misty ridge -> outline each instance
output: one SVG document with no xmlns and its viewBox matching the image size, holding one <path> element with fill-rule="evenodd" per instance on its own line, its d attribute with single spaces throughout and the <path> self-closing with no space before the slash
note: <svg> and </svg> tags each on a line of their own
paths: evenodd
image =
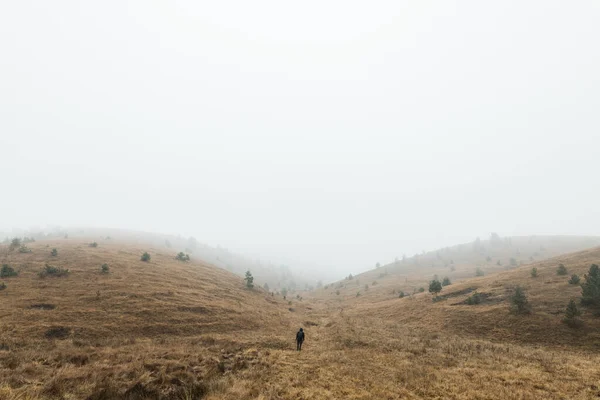
<svg viewBox="0 0 600 400">
<path fill-rule="evenodd" d="M 392 274 L 409 277 L 413 273 L 434 277 L 440 275 L 450 276 L 452 280 L 469 278 L 476 271 L 481 274 L 510 269 L 562 254 L 585 249 L 600 245 L 600 237 L 570 236 L 549 236 L 501 237 L 496 233 L 491 233 L 488 239 L 481 240 L 478 236 L 473 242 L 455 245 L 431 251 L 425 251 L 409 256 L 403 254 L 392 261 L 379 261 L 358 271 L 338 272 L 342 269 L 337 266 L 317 272 L 308 273 L 300 266 L 289 265 L 256 259 L 230 251 L 220 246 L 213 247 L 199 242 L 196 238 L 125 230 L 92 228 L 88 227 L 70 228 L 53 227 L 48 229 L 14 230 L 10 234 L 0 232 L 0 237 L 4 237 L 3 244 L 9 245 L 14 238 L 22 239 L 23 244 L 37 240 L 65 239 L 86 239 L 95 243 L 113 241 L 124 244 L 131 243 L 143 244 L 174 253 L 183 253 L 194 259 L 211 264 L 243 277 L 247 271 L 251 271 L 258 285 L 264 287 L 268 291 L 288 291 L 292 293 L 299 291 L 313 291 L 350 277 L 369 276 L 375 273 L 380 279 Z"/>
</svg>

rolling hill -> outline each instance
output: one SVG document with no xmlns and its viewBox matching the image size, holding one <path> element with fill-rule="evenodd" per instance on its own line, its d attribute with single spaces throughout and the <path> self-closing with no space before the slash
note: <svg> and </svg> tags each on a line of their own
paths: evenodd
<svg viewBox="0 0 600 400">
<path fill-rule="evenodd" d="M 400 292 L 407 294 L 417 293 L 421 287 L 426 291 L 429 281 L 437 277 L 441 280 L 447 276 L 451 282 L 457 282 L 474 277 L 479 274 L 486 275 L 514 269 L 519 266 L 532 264 L 557 256 L 591 248 L 600 245 L 600 237 L 572 236 L 544 236 L 510 237 L 501 238 L 493 234 L 490 240 L 472 242 L 436 250 L 396 261 L 368 271 L 329 285 L 322 290 L 332 295 L 338 292 L 343 296 L 352 297 L 359 293 L 362 301 L 366 297 L 373 302 L 392 297 Z"/>
<path fill-rule="evenodd" d="M 248 290 L 240 277 L 203 263 L 176 261 L 174 252 L 118 241 L 99 242 L 98 247 L 89 247 L 89 241 L 67 239 L 30 243 L 31 254 L 0 248 L 3 261 L 18 270 L 18 276 L 1 278 L 7 286 L 0 294 L 0 399 L 212 399 L 516 399 L 591 399 L 600 395 L 599 319 L 592 309 L 583 308 L 583 326 L 573 329 L 560 322 L 567 302 L 580 294 L 580 288 L 567 282 L 568 276 L 556 274 L 557 265 L 563 262 L 569 273 L 584 274 L 592 262 L 600 263 L 600 249 L 596 248 L 560 256 L 458 282 L 443 288 L 439 301 L 433 302 L 429 292 L 400 297 L 380 283 L 358 296 L 350 286 L 332 294 L 330 288 L 283 299 L 256 288 Z M 531 315 L 514 315 L 509 312 L 509 297 L 516 285 L 523 286 L 532 308 Z M 302 352 L 294 351 L 294 332 L 302 325 L 308 337 Z M 46 264 L 70 269 L 66 276 L 38 276 Z M 481 304 L 469 305 L 465 300 L 476 292 L 482 296 Z M 147 251 L 153 256 L 149 262 L 140 261 L 140 255 Z M 100 272 L 103 262 L 110 266 L 109 274 Z M 534 279 L 529 271 L 535 266 L 539 275 Z M 58 254 L 51 256 L 51 248 L 57 248 Z"/>
<path fill-rule="evenodd" d="M 271 296 L 259 288 L 247 290 L 241 277 L 204 263 L 177 261 L 172 251 L 112 240 L 100 242 L 98 247 L 90 247 L 90 241 L 75 239 L 63 239 L 25 244 L 31 252 L 21 253 L 18 249 L 8 252 L 7 246 L 0 248 L 2 263 L 11 266 L 19 275 L 0 279 L 7 285 L 0 293 L 0 383 L 0 398 L 61 397 L 82 398 L 94 394 L 98 395 L 122 388 L 132 388 L 137 383 L 149 384 L 152 389 L 143 389 L 166 395 L 172 391 L 203 391 L 205 378 L 222 367 L 221 350 L 246 348 L 260 342 L 260 347 L 279 346 L 277 332 L 291 329 L 287 302 Z M 46 265 L 69 270 L 67 275 L 39 277 Z M 140 256 L 147 251 L 152 255 L 149 262 L 140 261 Z M 165 376 L 177 380 L 178 384 L 160 381 Z M 245 363 L 245 355 L 238 352 L 236 362 Z M 108 264 L 109 273 L 102 273 L 102 264 Z M 57 256 L 50 255 L 53 248 L 57 248 Z"/>
</svg>

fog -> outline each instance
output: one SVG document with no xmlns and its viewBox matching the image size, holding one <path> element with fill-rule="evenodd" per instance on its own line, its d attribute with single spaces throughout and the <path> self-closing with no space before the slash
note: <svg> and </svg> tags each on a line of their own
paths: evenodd
<svg viewBox="0 0 600 400">
<path fill-rule="evenodd" d="M 503 235 L 560 234 L 600 235 L 599 183 L 600 109 L 600 4 L 596 1 L 540 1 L 440 1 L 320 2 L 240 1 L 206 2 L 184 1 L 5 1 L 0 4 L 0 163 L 2 174 L 0 231 L 50 225 L 119 228 L 192 236 L 207 244 L 333 276 L 359 272 L 401 256 L 488 236 L 493 231 Z"/>
</svg>

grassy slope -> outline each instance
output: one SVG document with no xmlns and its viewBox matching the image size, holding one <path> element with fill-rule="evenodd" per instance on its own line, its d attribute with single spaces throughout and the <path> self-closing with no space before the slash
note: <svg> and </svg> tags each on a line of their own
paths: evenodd
<svg viewBox="0 0 600 400">
<path fill-rule="evenodd" d="M 600 349 L 600 319 L 594 316 L 595 310 L 582 308 L 582 319 L 586 322 L 582 328 L 574 330 L 562 323 L 565 309 L 570 299 L 579 299 L 581 292 L 581 286 L 568 284 L 571 274 L 578 274 L 582 279 L 592 263 L 600 264 L 600 247 L 553 258 L 536 263 L 484 277 L 474 278 L 444 287 L 440 295 L 444 300 L 435 303 L 431 301 L 432 295 L 426 292 L 403 298 L 392 298 L 384 291 L 380 291 L 373 296 L 380 296 L 379 301 L 358 302 L 351 312 L 361 314 L 375 313 L 382 318 L 392 319 L 399 323 L 416 327 L 428 327 L 435 331 L 441 331 L 504 342 L 508 341 L 544 345 L 558 345 L 568 347 L 586 347 L 596 350 Z M 517 285 L 524 288 L 532 309 L 531 315 L 516 316 L 509 313 L 511 295 Z M 464 305 L 466 299 L 476 291 L 486 297 L 479 305 Z M 560 262 L 568 268 L 568 275 L 562 276 L 555 273 Z M 538 274 L 536 278 L 531 277 L 531 270 L 534 266 L 538 269 Z"/>
<path fill-rule="evenodd" d="M 28 244 L 33 253 L 22 254 L 15 251 L 6 256 L 6 247 L 0 248 L 3 260 L 19 271 L 19 276 L 3 279 L 8 288 L 0 292 L 0 342 L 5 351 L 0 351 L 0 379 L 15 393 L 25 392 L 40 395 L 58 395 L 71 392 L 76 399 L 97 390 L 88 386 L 109 384 L 116 387 L 128 387 L 140 380 L 152 381 L 155 374 L 167 374 L 169 368 L 188 373 L 194 367 L 197 373 L 181 378 L 189 384 L 218 367 L 218 358 L 223 348 L 243 348 L 262 341 L 262 346 L 278 345 L 277 332 L 290 330 L 288 303 L 270 296 L 260 289 L 247 291 L 241 278 L 226 271 L 204 264 L 179 262 L 165 249 L 158 250 L 112 241 L 102 241 L 97 248 L 89 247 L 85 241 L 69 239 Z M 46 263 L 70 269 L 67 277 L 37 277 Z M 46 339 L 46 331 L 58 327 L 66 328 L 67 338 L 63 340 Z M 140 255 L 147 250 L 153 256 L 150 262 L 140 262 Z M 99 273 L 102 263 L 109 263 L 110 274 Z M 30 308 L 42 304 L 52 305 L 53 309 Z M 50 252 L 56 246 L 59 256 L 51 257 Z"/>
<path fill-rule="evenodd" d="M 373 302 L 396 297 L 400 290 L 409 295 L 422 287 L 427 291 L 429 281 L 436 275 L 441 279 L 447 276 L 453 282 L 457 282 L 475 277 L 475 272 L 478 267 L 487 275 L 514 269 L 509 260 L 513 257 L 520 265 L 531 265 L 550 258 L 594 247 L 600 245 L 600 237 L 556 236 L 533 236 L 531 237 L 511 237 L 509 245 L 492 246 L 489 241 L 481 241 L 481 248 L 474 252 L 473 243 L 464 244 L 434 251 L 402 260 L 357 275 L 351 280 L 345 280 L 329 285 L 327 289 L 321 289 L 333 296 L 338 290 L 346 303 L 360 291 L 360 299 L 356 300 L 362 302 L 366 299 Z M 322 292 L 317 295 L 323 297 Z M 499 260 L 502 265 L 497 265 Z"/>
<path fill-rule="evenodd" d="M 564 262 L 570 272 L 584 273 L 591 262 L 600 262 L 600 250 L 585 251 L 538 263 L 539 277 L 534 279 L 529 276 L 530 265 L 445 287 L 442 296 L 473 287 L 483 293 L 491 293 L 490 302 L 476 306 L 455 305 L 467 296 L 462 294 L 434 304 L 427 293 L 400 300 L 378 284 L 362 297 L 320 291 L 301 302 L 269 297 L 262 291 L 247 292 L 239 278 L 209 266 L 174 262 L 172 254 L 154 253 L 150 265 L 138 261 L 143 248 L 116 243 L 103 243 L 96 249 L 65 241 L 49 246 L 60 248 L 57 263 L 74 270 L 70 277 L 40 279 L 34 274 L 50 257 L 44 242 L 36 243 L 32 255 L 11 254 L 14 266 L 24 265 L 20 277 L 7 279 L 8 288 L 1 293 L 0 322 L 3 328 L 0 338 L 10 349 L 0 350 L 0 398 L 16 399 L 29 398 L 158 399 L 177 398 L 233 399 L 475 399 L 587 399 L 600 395 L 600 357 L 596 349 L 598 322 L 589 312 L 584 315 L 585 327 L 576 332 L 560 324 L 560 313 L 570 297 L 577 296 L 578 289 L 566 283 L 567 277 L 554 275 L 557 263 Z M 521 317 L 509 315 L 506 291 L 518 283 L 525 285 L 535 313 Z M 47 340 L 42 335 L 52 325 L 64 325 L 73 329 L 66 340 Z M 293 336 L 298 326 L 306 327 L 307 340 L 303 353 L 293 351 Z M 29 310 L 29 304 L 45 302 L 58 305 L 55 310 Z M 99 275 L 99 265 L 108 258 L 112 275 Z M 95 299 L 97 288 L 102 286 L 100 300 Z"/>
</svg>

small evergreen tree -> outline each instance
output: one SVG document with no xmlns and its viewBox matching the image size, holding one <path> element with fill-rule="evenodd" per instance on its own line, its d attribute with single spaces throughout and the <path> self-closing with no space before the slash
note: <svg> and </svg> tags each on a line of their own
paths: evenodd
<svg viewBox="0 0 600 400">
<path fill-rule="evenodd" d="M 451 281 L 450 281 L 449 277 L 444 277 L 442 282 L 442 286 L 447 286 L 451 285 Z"/>
<path fill-rule="evenodd" d="M 244 281 L 245 279 L 246 283 L 246 287 L 250 289 L 251 289 L 254 287 L 253 282 L 254 279 L 250 271 L 251 270 L 248 270 L 245 275 Z"/>
<path fill-rule="evenodd" d="M 583 305 L 600 306 L 600 267 L 596 264 L 591 264 L 588 274 L 584 275 L 584 283 L 580 286 L 582 286 L 582 295 L 581 302 Z"/>
<path fill-rule="evenodd" d="M 57 256 L 58 254 L 58 252 L 56 248 L 53 248 L 51 252 L 51 256 Z"/>
<path fill-rule="evenodd" d="M 93 247 L 94 248 L 98 247 L 98 243 L 97 242 L 93 242 L 89 244 L 89 247 Z"/>
<path fill-rule="evenodd" d="M 435 279 L 429 282 L 429 292 L 435 296 L 436 297 L 442 289 L 442 285 L 439 280 Z"/>
<path fill-rule="evenodd" d="M 526 314 L 530 313 L 531 309 L 528 301 L 524 291 L 520 286 L 517 286 L 513 294 L 510 299 L 511 301 L 511 310 L 516 314 Z"/>
<path fill-rule="evenodd" d="M 176 255 L 176 259 L 180 261 L 186 262 L 190 260 L 190 256 L 187 254 L 183 252 L 180 252 Z"/>
<path fill-rule="evenodd" d="M 12 251 L 16 249 L 21 247 L 21 239 L 19 238 L 13 238 L 9 247 L 9 250 Z"/>
<path fill-rule="evenodd" d="M 573 274 L 569 280 L 568 283 L 574 285 L 579 284 L 580 280 L 580 278 L 577 274 Z"/>
<path fill-rule="evenodd" d="M 8 277 L 17 276 L 18 274 L 12 267 L 7 264 L 3 264 L 0 270 L 0 277 Z"/>
<path fill-rule="evenodd" d="M 425 289 L 424 287 L 420 287 L 418 291 L 420 292 L 418 293 L 422 293 L 426 290 Z"/>
<path fill-rule="evenodd" d="M 568 272 L 565 266 L 561 263 L 557 269 L 557 275 L 567 275 Z"/>
<path fill-rule="evenodd" d="M 101 272 L 104 274 L 108 274 L 110 269 L 108 265 L 109 264 L 103 263 L 105 264 L 102 264 L 101 268 Z"/>
<path fill-rule="evenodd" d="M 403 298 L 405 295 L 406 294 L 402 291 L 400 291 L 399 294 L 399 298 Z"/>
<path fill-rule="evenodd" d="M 531 270 L 531 276 L 532 278 L 536 278 L 538 275 L 538 271 L 536 267 L 533 267 Z"/>
<path fill-rule="evenodd" d="M 151 255 L 149 253 L 145 252 L 144 252 L 141 257 L 141 261 L 148 262 L 151 260 Z"/>
<path fill-rule="evenodd" d="M 480 297 L 479 293 L 474 293 L 474 294 L 468 297 L 466 301 L 468 305 L 476 305 L 481 303 L 481 295 Z"/>
<path fill-rule="evenodd" d="M 573 299 L 571 299 L 565 310 L 565 315 L 563 319 L 563 322 L 572 327 L 576 327 L 576 326 L 580 325 L 580 321 L 578 317 L 582 314 L 581 313 Z"/>
<path fill-rule="evenodd" d="M 510 258 L 510 265 L 513 266 L 517 266 L 517 260 L 514 258 Z"/>
<path fill-rule="evenodd" d="M 485 275 L 484 271 L 479 267 L 477 267 L 476 270 L 475 275 L 476 277 L 480 277 Z"/>
</svg>

